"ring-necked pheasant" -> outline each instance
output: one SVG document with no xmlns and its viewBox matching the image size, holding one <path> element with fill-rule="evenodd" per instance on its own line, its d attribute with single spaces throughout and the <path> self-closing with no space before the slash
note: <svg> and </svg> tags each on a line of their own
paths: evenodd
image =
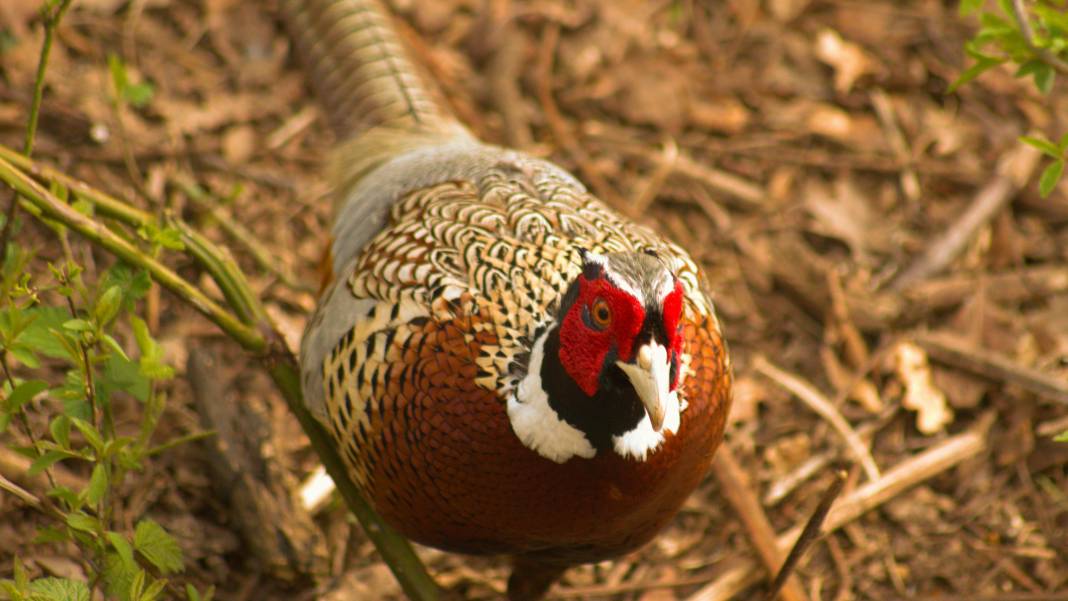
<svg viewBox="0 0 1068 601">
<path fill-rule="evenodd" d="M 284 15 L 339 139 L 336 168 L 340 206 L 333 234 L 330 282 L 305 333 L 301 350 L 304 395 L 309 406 L 331 431 L 352 476 L 386 520 L 414 541 L 459 553 L 509 553 L 516 558 L 508 592 L 512 599 L 539 599 L 566 566 L 618 556 L 647 542 L 666 524 L 703 477 L 722 435 L 730 400 L 729 359 L 702 274 L 685 251 L 645 227 L 633 223 L 598 201 L 572 175 L 548 162 L 475 140 L 446 110 L 409 61 L 377 0 L 282 0 Z"/>
</svg>

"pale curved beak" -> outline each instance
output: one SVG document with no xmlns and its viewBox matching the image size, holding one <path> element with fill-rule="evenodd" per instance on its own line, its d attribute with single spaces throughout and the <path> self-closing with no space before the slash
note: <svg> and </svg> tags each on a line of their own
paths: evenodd
<svg viewBox="0 0 1068 601">
<path fill-rule="evenodd" d="M 660 431 L 664 420 L 670 389 L 670 369 L 668 352 L 665 347 L 655 342 L 650 342 L 638 348 L 635 363 L 625 363 L 620 361 L 616 363 L 629 378 L 642 403 L 645 407 L 654 431 Z"/>
</svg>

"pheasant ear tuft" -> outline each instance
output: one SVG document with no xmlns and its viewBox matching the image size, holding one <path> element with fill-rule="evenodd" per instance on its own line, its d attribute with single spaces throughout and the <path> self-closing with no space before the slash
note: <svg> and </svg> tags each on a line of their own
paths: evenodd
<svg viewBox="0 0 1068 601">
<path fill-rule="evenodd" d="M 580 254 L 583 261 L 583 274 L 586 280 L 594 280 L 602 277 L 606 263 L 606 258 L 602 255 L 591 252 L 584 249 L 580 249 Z"/>
</svg>

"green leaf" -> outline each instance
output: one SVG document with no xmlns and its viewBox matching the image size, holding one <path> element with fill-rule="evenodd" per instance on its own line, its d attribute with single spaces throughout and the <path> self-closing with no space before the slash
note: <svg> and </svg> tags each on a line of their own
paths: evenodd
<svg viewBox="0 0 1068 601">
<path fill-rule="evenodd" d="M 1048 94 L 1052 88 L 1053 82 L 1055 78 L 1055 71 L 1051 66 L 1043 62 L 1039 68 L 1034 73 L 1033 78 L 1038 89 L 1044 94 Z"/>
<path fill-rule="evenodd" d="M 38 529 L 33 541 L 35 544 L 45 544 L 68 541 L 70 538 L 69 534 L 65 529 L 55 526 L 46 526 Z"/>
<path fill-rule="evenodd" d="M 977 59 L 977 62 L 969 67 L 950 85 L 949 92 L 954 92 L 962 86 L 970 82 L 983 73 L 1001 64 L 1005 59 L 983 57 Z"/>
<path fill-rule="evenodd" d="M 141 351 L 140 368 L 142 375 L 153 380 L 164 380 L 172 378 L 174 374 L 173 368 L 162 362 L 163 352 L 162 347 L 153 339 L 145 322 L 138 317 L 132 315 L 130 319 L 137 343 Z"/>
<path fill-rule="evenodd" d="M 126 392 L 143 403 L 148 399 L 151 388 L 151 382 L 143 373 L 139 363 L 118 355 L 111 355 L 105 362 L 101 370 L 97 381 L 98 389 L 101 393 L 110 396 L 115 392 Z"/>
<path fill-rule="evenodd" d="M 1068 442 L 1068 429 L 1067 431 L 1062 432 L 1054 437 L 1053 440 L 1057 442 Z"/>
<path fill-rule="evenodd" d="M 154 94 L 154 86 L 148 82 L 141 82 L 143 83 L 128 85 L 124 91 L 125 99 L 133 106 L 137 108 L 142 108 L 150 103 Z"/>
<path fill-rule="evenodd" d="M 1053 162 L 1044 169 L 1039 180 L 1039 190 L 1042 197 L 1048 197 L 1058 184 L 1063 174 L 1065 167 L 1065 160 L 1061 159 Z"/>
<path fill-rule="evenodd" d="M 958 11 L 960 16 L 967 16 L 974 13 L 983 7 L 985 0 L 961 0 L 960 2 Z"/>
<path fill-rule="evenodd" d="M 38 394 L 48 389 L 49 386 L 47 382 L 40 380 L 28 380 L 17 385 L 7 399 L 5 409 L 7 411 L 16 411 Z"/>
<path fill-rule="evenodd" d="M 120 533 L 112 531 L 107 531 L 106 537 L 122 562 L 124 567 L 133 571 L 138 567 L 135 560 L 133 548 L 125 536 Z"/>
<path fill-rule="evenodd" d="M 71 422 L 82 434 L 85 438 L 87 443 L 95 450 L 99 457 L 102 453 L 105 445 L 105 441 L 95 426 L 91 423 L 83 419 L 75 417 L 71 417 Z"/>
<path fill-rule="evenodd" d="M 147 293 L 151 286 L 151 278 L 144 269 L 135 268 L 124 262 L 120 261 L 114 264 L 107 270 L 102 278 L 101 286 L 110 286 L 117 285 L 123 292 L 123 306 L 128 310 L 132 310 L 136 301 L 144 297 Z"/>
<path fill-rule="evenodd" d="M 33 461 L 27 471 L 28 476 L 33 476 L 37 475 L 48 469 L 57 462 L 61 460 L 74 457 L 73 453 L 58 450 L 54 450 L 43 454 Z"/>
<path fill-rule="evenodd" d="M 90 533 L 96 533 L 100 528 L 100 521 L 96 518 L 83 513 L 71 513 L 66 516 L 66 522 L 69 527 L 75 530 Z"/>
<path fill-rule="evenodd" d="M 95 212 L 95 204 L 84 198 L 79 197 L 72 203 L 72 207 L 78 212 L 86 216 L 93 216 Z"/>
<path fill-rule="evenodd" d="M 167 583 L 167 579 L 159 579 L 153 581 L 138 598 L 138 601 L 154 601 L 163 591 Z"/>
<path fill-rule="evenodd" d="M 23 564 L 18 556 L 15 556 L 13 563 L 13 578 L 17 588 L 20 590 L 26 590 L 29 585 L 28 577 Z"/>
<path fill-rule="evenodd" d="M 137 575 L 144 572 L 135 562 L 128 563 L 117 553 L 107 553 L 103 573 L 107 591 L 110 597 L 126 601 L 130 600 L 130 589 Z"/>
<path fill-rule="evenodd" d="M 60 414 L 55 417 L 50 423 L 49 428 L 52 438 L 62 449 L 70 449 L 70 436 L 71 422 L 68 416 Z"/>
<path fill-rule="evenodd" d="M 58 485 L 47 491 L 47 496 L 59 499 L 65 503 L 71 510 L 79 510 L 84 504 L 81 498 L 70 488 L 62 485 Z"/>
<path fill-rule="evenodd" d="M 178 572 L 184 570 L 182 553 L 175 539 L 158 524 L 150 519 L 143 519 L 136 525 L 134 537 L 134 547 L 151 563 L 164 574 Z"/>
<path fill-rule="evenodd" d="M 64 335 L 62 331 L 62 324 L 69 319 L 69 313 L 58 307 L 46 307 L 40 306 L 26 309 L 26 314 L 34 319 L 16 338 L 16 342 L 24 344 L 35 351 L 51 358 L 66 359 L 72 359 L 66 347 L 62 344 L 61 339 Z"/>
<path fill-rule="evenodd" d="M 104 333 L 100 337 L 100 342 L 102 343 L 108 348 L 125 360 L 129 362 L 130 360 L 125 351 L 117 341 L 109 334 Z"/>
<path fill-rule="evenodd" d="M 114 319 L 122 305 L 123 296 L 121 288 L 117 284 L 107 288 L 97 301 L 94 310 L 94 315 L 98 323 L 102 326 L 106 325 Z"/>
<path fill-rule="evenodd" d="M 68 320 L 62 324 L 62 327 L 68 330 L 78 332 L 93 331 L 93 324 L 83 319 L 77 318 Z"/>
<path fill-rule="evenodd" d="M 107 493 L 109 482 L 108 472 L 105 464 L 101 462 L 96 464 L 93 469 L 90 480 L 85 492 L 85 498 L 87 503 L 95 506 Z"/>
<path fill-rule="evenodd" d="M 1052 158 L 1057 159 L 1062 158 L 1062 151 L 1050 141 L 1042 137 L 1022 136 L 1019 140 L 1039 150 L 1044 154 Z"/>
<path fill-rule="evenodd" d="M 37 579 L 30 583 L 30 590 L 41 598 L 51 601 L 90 601 L 90 590 L 85 582 L 71 579 L 54 577 L 46 577 Z"/>
</svg>

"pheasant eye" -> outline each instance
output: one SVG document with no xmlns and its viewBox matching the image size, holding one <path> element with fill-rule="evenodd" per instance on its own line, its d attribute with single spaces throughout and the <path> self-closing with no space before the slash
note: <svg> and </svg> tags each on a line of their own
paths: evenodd
<svg viewBox="0 0 1068 601">
<path fill-rule="evenodd" d="M 606 301 L 602 298 L 597 298 L 590 306 L 590 320 L 595 328 L 599 330 L 605 329 L 611 324 L 612 316 L 612 312 L 610 307 Z"/>
</svg>

